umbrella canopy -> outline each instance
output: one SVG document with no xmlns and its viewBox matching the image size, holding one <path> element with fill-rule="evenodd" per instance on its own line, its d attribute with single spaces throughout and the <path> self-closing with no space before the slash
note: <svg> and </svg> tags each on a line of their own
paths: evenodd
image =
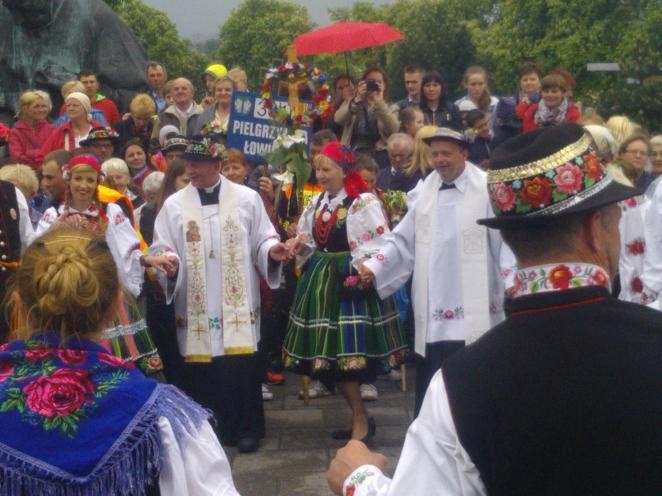
<svg viewBox="0 0 662 496">
<path fill-rule="evenodd" d="M 293 41 L 298 56 L 314 55 L 324 53 L 337 53 L 384 45 L 390 42 L 404 39 L 403 35 L 397 30 L 385 23 L 345 22 L 338 22 L 328 26 L 320 28 L 298 35 Z"/>
</svg>

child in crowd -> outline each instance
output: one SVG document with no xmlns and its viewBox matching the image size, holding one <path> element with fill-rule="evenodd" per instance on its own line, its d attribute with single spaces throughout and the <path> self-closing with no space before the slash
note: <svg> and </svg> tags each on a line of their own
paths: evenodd
<svg viewBox="0 0 662 496">
<path fill-rule="evenodd" d="M 541 84 L 542 94 L 542 99 L 537 103 L 533 103 L 521 102 L 517 107 L 517 113 L 523 122 L 522 126 L 524 132 L 530 131 L 541 128 L 554 126 L 563 123 L 570 122 L 575 123 L 579 121 L 581 115 L 576 105 L 570 102 L 567 96 L 568 90 L 568 85 L 566 80 L 559 74 L 551 74 L 544 77 Z"/>
<path fill-rule="evenodd" d="M 487 115 L 478 109 L 475 109 L 467 113 L 466 119 L 468 128 L 467 133 L 471 139 L 468 160 L 486 171 L 489 167 L 489 161 L 491 150 L 492 135 L 489 125 Z"/>
</svg>

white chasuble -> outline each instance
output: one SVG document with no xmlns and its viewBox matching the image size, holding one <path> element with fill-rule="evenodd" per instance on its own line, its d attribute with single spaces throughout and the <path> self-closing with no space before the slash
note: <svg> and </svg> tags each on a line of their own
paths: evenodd
<svg viewBox="0 0 662 496">
<path fill-rule="evenodd" d="M 175 280 L 160 275 L 159 280 L 165 291 L 168 304 L 174 299 L 180 353 L 189 361 L 209 361 L 213 356 L 250 353 L 256 350 L 259 334 L 260 297 L 258 275 L 263 275 L 271 288 L 278 288 L 282 265 L 269 263 L 269 249 L 280 240 L 269 220 L 259 195 L 252 190 L 223 179 L 220 190 L 218 204 L 202 206 L 196 188 L 190 185 L 169 197 L 155 220 L 154 243 L 150 248 L 150 254 L 173 254 L 179 258 L 179 270 Z"/>
<path fill-rule="evenodd" d="M 417 188 L 416 200 L 405 217 L 389 237 L 389 243 L 380 253 L 380 257 L 373 257 L 365 263 L 375 275 L 376 287 L 381 297 L 391 294 L 404 284 L 413 273 L 413 301 L 416 338 L 414 351 L 425 357 L 425 344 L 448 340 L 472 342 L 504 318 L 503 307 L 504 287 L 509 285 L 504 279 L 512 280 L 515 264 L 513 255 L 503 243 L 498 231 L 490 230 L 476 224 L 476 220 L 493 215 L 489 204 L 485 173 L 468 162 L 463 172 L 454 182 L 454 188 L 440 190 L 442 177 L 436 172 L 431 174 Z"/>
</svg>

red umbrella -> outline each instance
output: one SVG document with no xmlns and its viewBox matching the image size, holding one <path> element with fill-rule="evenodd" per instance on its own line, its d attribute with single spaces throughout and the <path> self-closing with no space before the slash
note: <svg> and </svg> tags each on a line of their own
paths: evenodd
<svg viewBox="0 0 662 496">
<path fill-rule="evenodd" d="M 404 39 L 403 35 L 397 30 L 385 23 L 345 22 L 338 22 L 328 26 L 316 29 L 299 35 L 293 40 L 298 56 L 304 56 L 325 53 L 335 53 L 351 51 L 357 49 L 379 46 L 395 41 Z"/>
</svg>

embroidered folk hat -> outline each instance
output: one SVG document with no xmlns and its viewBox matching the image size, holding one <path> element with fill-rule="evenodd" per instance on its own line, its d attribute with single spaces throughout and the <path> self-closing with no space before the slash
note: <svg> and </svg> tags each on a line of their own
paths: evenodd
<svg viewBox="0 0 662 496">
<path fill-rule="evenodd" d="M 221 161 L 224 157 L 224 148 L 221 144 L 214 142 L 208 138 L 202 138 L 201 140 L 190 140 L 181 158 L 190 161 Z"/>
<path fill-rule="evenodd" d="M 490 199 L 495 217 L 477 220 L 479 224 L 494 228 L 522 225 L 526 223 L 541 223 L 560 216 L 596 209 L 641 194 L 638 189 L 620 184 L 609 175 L 601 163 L 590 139 L 579 125 L 569 123 L 521 134 L 507 141 L 495 149 L 491 157 L 487 180 Z"/>
<path fill-rule="evenodd" d="M 189 143 L 186 137 L 180 135 L 176 135 L 169 138 L 165 140 L 164 145 L 161 152 L 165 153 L 171 150 L 185 150 Z"/>
<path fill-rule="evenodd" d="M 438 127 L 434 133 L 430 136 L 423 138 L 424 142 L 429 145 L 433 142 L 443 140 L 452 141 L 457 143 L 466 148 L 468 147 L 468 143 L 465 137 L 462 133 L 446 127 Z"/>
<path fill-rule="evenodd" d="M 109 140 L 115 144 L 119 139 L 119 134 L 110 128 L 102 127 L 95 127 L 90 131 L 86 139 L 80 141 L 80 146 L 89 146 L 95 141 L 105 140 Z"/>
<path fill-rule="evenodd" d="M 350 148 L 342 144 L 338 141 L 334 140 L 325 145 L 320 152 L 320 154 L 325 156 L 332 160 L 346 172 L 348 172 L 354 165 L 356 161 L 355 157 Z"/>
</svg>

